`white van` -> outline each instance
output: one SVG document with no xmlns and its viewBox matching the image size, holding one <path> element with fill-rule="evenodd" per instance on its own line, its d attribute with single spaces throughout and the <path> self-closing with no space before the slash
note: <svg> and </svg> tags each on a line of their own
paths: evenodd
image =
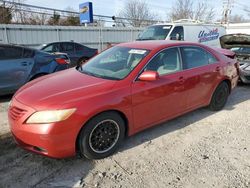
<svg viewBox="0 0 250 188">
<path fill-rule="evenodd" d="M 227 33 L 225 27 L 219 24 L 205 24 L 201 23 L 185 22 L 174 22 L 172 23 L 158 24 L 147 27 L 142 33 L 140 33 L 137 39 L 138 40 L 181 40 L 201 43 L 210 46 L 216 47 L 220 47 L 220 43 L 219 38 Z"/>
</svg>

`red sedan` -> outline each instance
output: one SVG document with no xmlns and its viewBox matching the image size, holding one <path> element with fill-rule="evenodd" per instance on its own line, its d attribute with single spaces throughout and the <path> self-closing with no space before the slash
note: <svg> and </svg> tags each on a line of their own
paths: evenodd
<svg viewBox="0 0 250 188">
<path fill-rule="evenodd" d="M 8 112 L 11 131 L 17 143 L 24 148 L 40 154 L 56 158 L 62 158 L 72 156 L 79 152 L 81 156 L 93 159 L 98 159 L 106 157 L 114 153 L 124 138 L 152 126 L 171 119 L 198 108 L 208 105 L 211 110 L 221 110 L 224 106 L 231 91 L 237 84 L 238 78 L 238 64 L 235 60 L 228 58 L 215 50 L 201 44 L 182 42 L 152 41 L 140 41 L 120 44 L 105 51 L 95 57 L 78 69 L 74 68 L 37 79 L 27 84 L 18 91 L 13 98 Z"/>
</svg>

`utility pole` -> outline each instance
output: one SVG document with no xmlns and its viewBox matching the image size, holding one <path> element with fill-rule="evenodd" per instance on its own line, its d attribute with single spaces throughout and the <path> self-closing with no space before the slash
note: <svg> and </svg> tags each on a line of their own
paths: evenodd
<svg viewBox="0 0 250 188">
<path fill-rule="evenodd" d="M 234 0 L 223 0 L 223 10 L 224 8 L 223 13 L 223 19 L 225 24 L 229 24 L 230 14 L 231 16 L 231 11 L 233 7 Z"/>
</svg>

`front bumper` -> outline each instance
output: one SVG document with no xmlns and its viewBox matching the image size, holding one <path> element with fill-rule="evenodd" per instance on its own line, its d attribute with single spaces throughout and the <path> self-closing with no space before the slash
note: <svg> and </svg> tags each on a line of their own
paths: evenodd
<svg viewBox="0 0 250 188">
<path fill-rule="evenodd" d="M 17 144 L 23 148 L 30 151 L 43 155 L 54 158 L 64 158 L 74 156 L 76 152 L 75 144 L 79 129 L 76 125 L 74 121 L 71 117 L 66 120 L 62 122 L 46 124 L 27 124 L 25 123 L 28 117 L 33 114 L 36 110 L 25 105 L 21 103 L 14 98 L 13 97 L 12 103 L 8 111 L 8 115 L 10 128 L 13 136 Z"/>
</svg>

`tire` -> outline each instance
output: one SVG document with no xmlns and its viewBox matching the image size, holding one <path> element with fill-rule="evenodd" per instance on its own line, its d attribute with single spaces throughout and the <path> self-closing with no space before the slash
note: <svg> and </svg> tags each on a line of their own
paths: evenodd
<svg viewBox="0 0 250 188">
<path fill-rule="evenodd" d="M 109 156 L 114 153 L 123 140 L 125 136 L 125 123 L 121 116 L 117 113 L 113 112 L 105 112 L 99 115 L 98 115 L 89 121 L 83 128 L 80 133 L 78 141 L 78 146 L 81 157 L 85 157 L 89 159 L 101 159 Z"/>
<path fill-rule="evenodd" d="M 214 92 L 211 100 L 209 106 L 210 110 L 214 111 L 218 111 L 222 109 L 225 105 L 227 101 L 229 94 L 229 85 L 225 82 L 223 82 L 219 84 Z"/>
</svg>

